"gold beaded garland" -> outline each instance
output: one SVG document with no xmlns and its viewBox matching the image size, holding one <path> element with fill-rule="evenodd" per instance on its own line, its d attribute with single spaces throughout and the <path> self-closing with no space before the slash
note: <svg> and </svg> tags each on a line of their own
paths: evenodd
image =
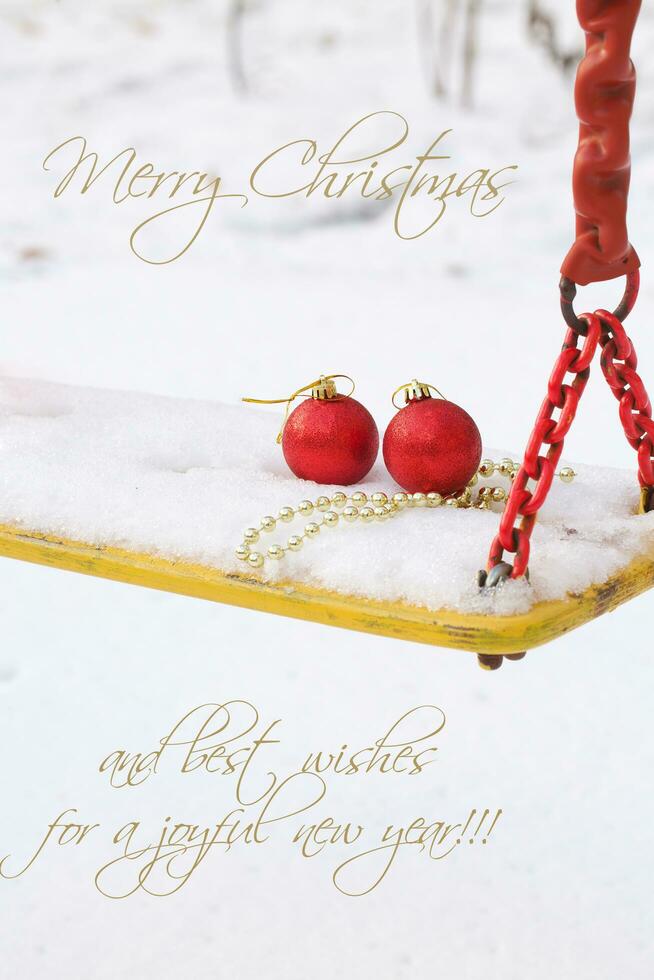
<svg viewBox="0 0 654 980">
<path fill-rule="evenodd" d="M 501 503 L 507 500 L 508 491 L 505 487 L 484 485 L 476 491 L 476 499 L 473 491 L 480 479 L 488 479 L 495 474 L 512 482 L 521 467 L 508 457 L 497 463 L 490 459 L 482 460 L 477 472 L 459 495 L 445 498 L 439 493 L 408 493 L 401 490 L 390 495 L 382 491 L 376 491 L 370 497 L 363 491 L 355 491 L 350 496 L 339 490 L 330 497 L 321 494 L 315 501 L 302 500 L 296 508 L 288 506 L 281 507 L 277 518 L 270 515 L 263 517 L 258 528 L 250 527 L 245 530 L 242 543 L 235 549 L 235 556 L 253 569 L 261 569 L 266 559 L 279 562 L 289 552 L 297 552 L 303 548 L 304 541 L 318 536 L 322 527 L 331 528 L 337 527 L 341 517 L 345 523 L 385 521 L 407 508 L 418 507 L 436 508 L 443 506 L 454 508 L 489 510 L 492 503 Z M 251 546 L 259 541 L 261 532 L 273 532 L 279 523 L 290 523 L 297 517 L 310 517 L 316 511 L 320 512 L 321 520 L 311 521 L 305 525 L 303 534 L 292 534 L 285 545 L 272 544 L 263 553 L 251 550 Z M 564 467 L 556 474 L 564 484 L 572 483 L 577 473 L 570 467 Z"/>
</svg>

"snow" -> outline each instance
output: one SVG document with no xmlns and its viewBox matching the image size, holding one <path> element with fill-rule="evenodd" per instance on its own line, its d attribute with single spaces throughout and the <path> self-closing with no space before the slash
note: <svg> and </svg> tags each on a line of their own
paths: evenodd
<svg viewBox="0 0 654 980">
<path fill-rule="evenodd" d="M 223 27 L 230 4 L 206 0 L 3 0 L 1 5 L 3 178 L 0 188 L 0 376 L 13 414 L 0 427 L 13 460 L 19 426 L 40 445 L 49 426 L 52 447 L 72 427 L 94 416 L 60 413 L 78 398 L 113 405 L 131 427 L 121 397 L 154 414 L 169 403 L 97 390 L 141 391 L 182 400 L 193 414 L 232 412 L 259 428 L 259 456 L 278 477 L 279 502 L 288 503 L 272 411 L 236 409 L 240 395 L 288 393 L 321 371 L 347 371 L 382 428 L 390 416 L 389 392 L 418 373 L 474 415 L 486 445 L 522 449 L 563 335 L 557 295 L 558 268 L 574 233 L 569 174 L 577 136 L 571 85 L 525 37 L 525 5 L 501 0 L 482 3 L 482 42 L 473 110 L 427 92 L 413 4 L 400 0 L 335 0 L 328 4 L 270 0 L 249 4 L 243 40 L 250 92 L 233 90 Z M 208 824 L 231 796 L 218 777 L 175 779 L 169 771 L 133 791 L 111 789 L 96 770 L 112 748 L 149 749 L 186 710 L 208 701 L 245 697 L 282 727 L 270 764 L 284 773 L 315 748 L 371 743 L 410 706 L 440 704 L 449 719 L 437 766 L 416 780 L 330 780 L 328 812 L 378 825 L 485 804 L 505 808 L 493 846 L 460 850 L 451 864 L 405 855 L 379 889 L 359 900 L 335 892 L 329 855 L 304 861 L 279 834 L 269 847 L 222 854 L 175 897 L 109 902 L 94 889 L 93 873 L 108 856 L 106 837 L 72 852 L 50 851 L 21 879 L 0 882 L 0 970 L 18 978 L 321 980 L 505 977 L 509 980 L 649 980 L 653 958 L 654 910 L 651 900 L 654 750 L 648 735 L 654 674 L 651 592 L 493 674 L 479 671 L 473 655 L 348 632 L 4 560 L 0 562 L 0 756 L 2 779 L 0 854 L 26 855 L 54 814 L 70 805 L 108 829 L 134 818 L 156 828 L 168 814 Z M 451 126 L 452 169 L 518 163 L 517 181 L 494 216 L 479 220 L 452 206 L 437 230 L 411 243 L 395 238 L 388 209 L 372 218 L 358 198 L 264 201 L 217 213 L 183 260 L 149 267 L 129 251 L 128 234 L 149 210 L 137 201 L 113 205 L 110 180 L 87 193 L 52 197 L 60 171 L 43 172 L 41 161 L 57 143 L 80 132 L 105 159 L 127 146 L 168 170 L 210 169 L 239 191 L 255 163 L 285 141 L 311 135 L 328 147 L 355 119 L 382 108 L 401 112 L 410 123 L 409 158 Z M 654 143 L 654 11 L 644 3 L 634 43 L 639 86 L 633 122 L 630 236 L 644 264 L 642 295 L 628 322 L 644 380 L 653 385 Z M 635 502 L 634 455 L 620 428 L 615 404 L 596 365 L 565 447 L 568 460 L 578 461 L 579 483 L 555 486 L 551 518 L 571 500 L 592 466 L 602 518 L 640 529 L 627 512 Z M 381 537 L 413 534 L 445 516 L 421 511 L 400 516 L 394 524 L 339 528 L 292 561 L 333 561 L 343 584 L 356 538 L 375 550 Z M 34 497 L 17 471 L 13 516 L 78 521 L 89 501 L 67 510 L 59 455 L 21 462 L 41 481 L 49 468 L 48 493 Z M 176 491 L 208 474 L 171 472 L 180 460 L 206 466 L 217 449 L 215 430 L 202 435 L 207 457 L 169 439 L 158 454 L 134 445 L 142 478 Z M 469 549 L 457 544 L 448 566 L 475 575 L 498 515 L 460 513 L 461 528 L 489 525 Z M 568 50 L 581 43 L 572 0 L 541 0 L 556 16 L 559 42 Z M 246 526 L 277 502 L 250 491 L 222 547 L 231 551 Z M 134 534 L 130 483 L 107 523 Z M 582 294 L 578 309 L 615 304 L 614 283 Z M 159 511 L 158 541 L 174 531 Z M 614 558 L 594 549 L 602 576 Z M 534 570 L 549 546 L 535 538 Z M 218 521 L 224 501 L 211 499 L 209 518 Z M 161 227 L 161 246 L 171 244 L 174 229 Z M 42 416 L 16 415 L 21 402 Z"/>
<path fill-rule="evenodd" d="M 228 571 L 244 571 L 234 552 L 246 527 L 258 527 L 264 515 L 278 515 L 280 508 L 341 489 L 298 480 L 289 472 L 275 438 L 279 423 L 278 413 L 250 407 L 91 389 L 9 378 L 0 379 L 1 456 L 0 471 L 0 522 L 96 544 L 107 544 L 175 559 L 185 559 Z M 382 524 L 328 527 L 298 553 L 289 552 L 283 562 L 268 562 L 258 575 L 264 580 L 279 577 L 382 600 L 401 600 L 430 607 L 506 614 L 523 611 L 538 600 L 559 598 L 605 580 L 637 555 L 649 552 L 654 542 L 654 514 L 637 515 L 639 488 L 634 472 L 582 465 L 572 485 L 556 481 L 533 536 L 532 585 L 516 581 L 480 596 L 475 579 L 498 527 L 500 504 L 492 511 L 413 508 Z M 347 492 L 398 491 L 379 460 L 362 487 L 341 488 Z M 307 520 L 298 515 L 293 523 L 280 522 L 272 533 L 262 532 L 256 551 L 301 532 Z M 486 448 L 483 455 L 498 461 L 509 454 Z M 508 487 L 508 481 L 496 477 L 483 483 Z"/>
</svg>

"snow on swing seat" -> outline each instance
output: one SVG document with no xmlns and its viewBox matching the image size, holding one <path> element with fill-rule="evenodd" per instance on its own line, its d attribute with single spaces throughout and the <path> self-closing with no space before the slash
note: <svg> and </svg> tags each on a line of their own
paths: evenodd
<svg viewBox="0 0 654 980">
<path fill-rule="evenodd" d="M 475 581 L 498 523 L 498 512 L 447 508 L 406 510 L 387 523 L 343 525 L 324 530 L 301 550 L 254 573 L 233 554 L 246 527 L 257 526 L 263 516 L 336 489 L 298 481 L 287 470 L 276 442 L 278 415 L 243 406 L 65 386 L 30 380 L 0 378 L 0 555 L 304 619 L 482 653 L 515 653 L 548 641 L 654 585 L 654 514 L 637 515 L 639 492 L 633 471 L 575 466 L 578 475 L 570 486 L 557 481 L 542 511 L 532 539 L 531 584 L 521 580 L 481 594 Z M 381 464 L 360 488 L 368 492 L 395 489 Z M 264 544 L 283 543 L 290 534 L 301 532 L 304 521 L 300 518 L 264 536 Z M 512 454 L 485 449 L 485 455 L 496 459 Z"/>
</svg>

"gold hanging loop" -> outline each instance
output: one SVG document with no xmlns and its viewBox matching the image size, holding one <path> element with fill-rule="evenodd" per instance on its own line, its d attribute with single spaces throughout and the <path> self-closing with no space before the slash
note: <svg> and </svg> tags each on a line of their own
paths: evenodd
<svg viewBox="0 0 654 980">
<path fill-rule="evenodd" d="M 398 405 L 395 399 L 400 392 L 404 392 L 404 406 L 412 401 L 431 397 L 431 391 L 433 391 L 441 398 L 445 401 L 445 397 L 434 385 L 414 379 L 411 381 L 400 385 L 393 393 L 391 397 L 392 404 L 398 409 L 405 407 L 402 405 Z"/>
<path fill-rule="evenodd" d="M 355 389 L 355 383 L 350 376 L 342 374 L 323 375 L 298 389 L 287 398 L 267 399 L 248 397 L 241 398 L 242 402 L 257 404 L 285 404 L 286 408 L 281 427 L 276 439 L 277 444 L 281 443 L 284 429 L 290 413 L 292 402 L 299 397 L 310 397 L 321 400 L 350 397 Z M 348 380 L 351 386 L 350 391 L 345 394 L 338 392 L 335 383 L 337 379 Z"/>
</svg>

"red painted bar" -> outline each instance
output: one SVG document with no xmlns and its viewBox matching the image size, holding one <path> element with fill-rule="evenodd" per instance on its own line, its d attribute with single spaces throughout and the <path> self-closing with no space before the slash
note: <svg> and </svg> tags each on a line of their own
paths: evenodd
<svg viewBox="0 0 654 980">
<path fill-rule="evenodd" d="M 639 259 L 628 239 L 626 219 L 630 173 L 629 124 L 635 93 L 635 71 L 630 55 L 631 40 L 642 0 L 577 0 L 577 17 L 586 34 L 586 52 L 579 66 L 575 86 L 575 106 L 580 123 L 579 142 L 573 169 L 573 191 L 576 216 L 576 239 L 561 267 L 562 274 L 578 284 L 607 280 L 626 274 L 639 267 Z"/>
</svg>

